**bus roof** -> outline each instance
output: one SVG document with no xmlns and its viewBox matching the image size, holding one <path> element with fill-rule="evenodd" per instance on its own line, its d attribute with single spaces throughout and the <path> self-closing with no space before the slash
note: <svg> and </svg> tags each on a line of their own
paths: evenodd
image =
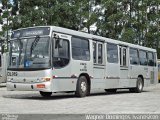
<svg viewBox="0 0 160 120">
<path fill-rule="evenodd" d="M 110 43 L 122 45 L 131 47 L 145 50 L 150 51 L 156 52 L 156 49 L 154 49 L 142 46 L 129 43 L 116 40 L 108 38 L 103 37 L 96 35 L 94 35 L 83 32 L 73 30 L 61 27 L 53 26 L 36 26 L 32 27 L 23 28 L 19 29 L 13 31 L 28 29 L 30 28 L 43 27 L 49 27 L 51 28 L 51 32 L 53 31 L 55 32 L 62 33 L 70 35 L 82 37 L 95 40 L 98 41 L 110 42 Z"/>
</svg>

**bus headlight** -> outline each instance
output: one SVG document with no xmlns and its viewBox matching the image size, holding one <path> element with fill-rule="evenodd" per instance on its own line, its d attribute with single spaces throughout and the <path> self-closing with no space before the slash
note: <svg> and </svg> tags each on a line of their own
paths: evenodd
<svg viewBox="0 0 160 120">
<path fill-rule="evenodd" d="M 49 77 L 43 77 L 45 78 L 37 79 L 37 82 L 46 82 L 51 80 L 51 78 Z"/>
<path fill-rule="evenodd" d="M 45 77 L 41 79 L 44 81 L 50 81 L 52 79 L 49 77 Z"/>
</svg>

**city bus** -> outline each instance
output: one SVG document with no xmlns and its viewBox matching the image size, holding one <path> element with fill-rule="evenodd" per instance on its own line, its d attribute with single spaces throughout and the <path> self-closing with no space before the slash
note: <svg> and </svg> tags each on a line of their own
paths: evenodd
<svg viewBox="0 0 160 120">
<path fill-rule="evenodd" d="M 129 91 L 139 93 L 143 91 L 143 87 L 149 86 L 158 83 L 158 79 L 157 54 L 155 49 L 145 47 L 107 38 L 86 33 L 55 26 L 38 26 L 32 27 L 19 29 L 12 32 L 10 43 L 9 61 L 9 65 L 7 71 L 7 90 L 26 91 L 39 91 L 42 97 L 48 97 L 52 95 L 52 93 L 65 92 L 74 92 L 77 97 L 84 97 L 89 95 L 92 90 L 99 90 L 101 89 L 107 92 L 115 92 L 119 89 L 129 89 Z"/>
</svg>

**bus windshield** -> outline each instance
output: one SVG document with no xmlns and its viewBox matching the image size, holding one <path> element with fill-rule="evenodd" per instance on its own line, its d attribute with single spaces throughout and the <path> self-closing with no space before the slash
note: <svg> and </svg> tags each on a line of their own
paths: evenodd
<svg viewBox="0 0 160 120">
<path fill-rule="evenodd" d="M 39 69 L 40 68 L 49 68 L 50 66 L 49 43 L 49 37 L 44 37 L 36 36 L 38 37 L 30 38 L 25 38 L 13 40 L 10 41 L 10 59 L 9 68 L 18 68 L 35 68 Z"/>
</svg>

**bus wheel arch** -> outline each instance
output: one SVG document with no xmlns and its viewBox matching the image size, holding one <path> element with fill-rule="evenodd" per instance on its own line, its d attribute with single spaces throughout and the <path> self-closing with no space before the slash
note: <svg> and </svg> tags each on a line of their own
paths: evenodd
<svg viewBox="0 0 160 120">
<path fill-rule="evenodd" d="M 91 83 L 89 75 L 87 73 L 83 73 L 79 75 L 77 82 L 76 88 L 76 92 L 75 93 L 77 97 L 84 97 L 89 95 L 90 93 L 90 89 Z M 83 89 L 84 86 L 84 91 Z"/>
<path fill-rule="evenodd" d="M 144 80 L 143 75 L 138 75 L 136 83 L 136 87 L 134 88 L 130 88 L 129 91 L 132 92 L 141 93 L 143 90 L 144 84 Z"/>
<path fill-rule="evenodd" d="M 140 77 L 142 79 L 143 85 L 144 87 L 144 79 L 143 75 L 138 75 L 138 77 Z M 137 79 L 138 79 L 139 78 L 137 78 Z"/>
<path fill-rule="evenodd" d="M 52 92 L 47 92 L 39 91 L 40 95 L 43 97 L 50 97 L 52 94 Z"/>
</svg>

